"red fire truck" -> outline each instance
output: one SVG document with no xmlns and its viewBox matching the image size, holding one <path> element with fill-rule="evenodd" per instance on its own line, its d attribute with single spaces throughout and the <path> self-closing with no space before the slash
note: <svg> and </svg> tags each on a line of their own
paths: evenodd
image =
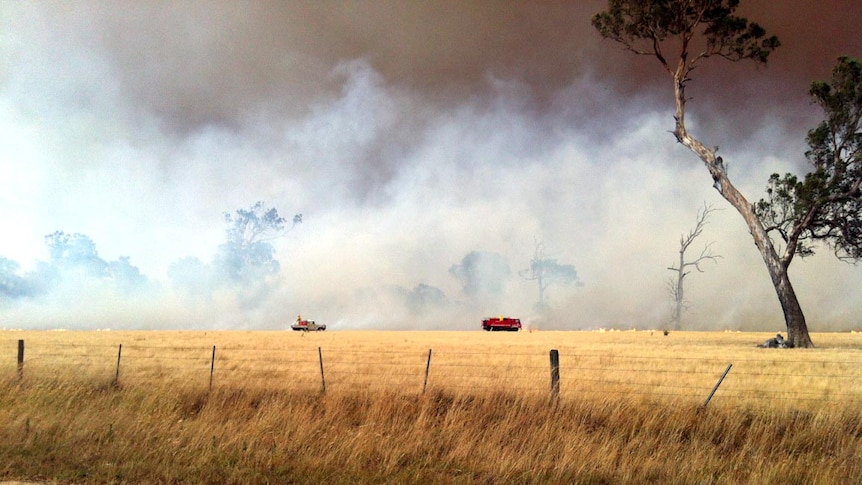
<svg viewBox="0 0 862 485">
<path fill-rule="evenodd" d="M 500 317 L 489 318 L 482 321 L 482 329 L 488 331 L 517 331 L 521 330 L 522 326 L 519 319 L 500 316 Z"/>
</svg>

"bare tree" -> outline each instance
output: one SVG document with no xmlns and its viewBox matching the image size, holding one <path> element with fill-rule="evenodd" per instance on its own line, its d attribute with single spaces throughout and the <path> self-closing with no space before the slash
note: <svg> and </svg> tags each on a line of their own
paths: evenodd
<svg viewBox="0 0 862 485">
<path fill-rule="evenodd" d="M 682 311 L 688 307 L 684 297 L 684 278 L 691 273 L 690 269 L 694 268 L 699 272 L 704 272 L 700 264 L 709 261 L 715 262 L 723 256 L 713 253 L 711 241 L 706 243 L 698 256 L 691 260 L 686 260 L 686 253 L 695 240 L 702 234 L 710 214 L 718 210 L 704 202 L 704 207 L 698 211 L 695 227 L 684 235 L 680 236 L 679 260 L 676 266 L 667 267 L 668 270 L 675 272 L 674 276 L 668 279 L 668 290 L 672 298 L 674 306 L 671 322 L 672 329 L 679 330 L 682 326 Z"/>
</svg>

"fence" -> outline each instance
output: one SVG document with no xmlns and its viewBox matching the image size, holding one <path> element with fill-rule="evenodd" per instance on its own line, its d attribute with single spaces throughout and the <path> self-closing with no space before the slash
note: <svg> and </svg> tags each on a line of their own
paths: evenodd
<svg viewBox="0 0 862 485">
<path fill-rule="evenodd" d="M 364 349 L 338 348 L 251 348 L 240 346 L 180 346 L 135 344 L 105 345 L 52 344 L 27 347 L 21 339 L 17 344 L 17 366 L 12 378 L 22 382 L 51 379 L 61 381 L 99 380 L 117 385 L 181 385 L 201 388 L 258 386 L 274 389 L 329 391 L 338 389 L 393 390 L 421 393 L 436 389 L 465 394 L 489 390 L 513 391 L 524 394 L 549 395 L 554 400 L 563 397 L 596 398 L 615 396 L 697 402 L 707 406 L 712 398 L 728 404 L 785 402 L 794 405 L 862 405 L 862 360 L 738 359 L 731 363 L 714 359 L 581 352 L 575 349 L 553 349 L 541 352 L 504 352 Z"/>
</svg>

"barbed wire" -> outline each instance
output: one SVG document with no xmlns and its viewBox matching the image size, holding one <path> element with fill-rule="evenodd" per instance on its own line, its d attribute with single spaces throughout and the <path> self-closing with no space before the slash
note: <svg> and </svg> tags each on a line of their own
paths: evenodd
<svg viewBox="0 0 862 485">
<path fill-rule="evenodd" d="M 318 348 L 303 348 L 303 347 L 246 347 L 246 346 L 219 346 L 142 345 L 144 344 L 77 344 L 78 343 L 52 342 L 48 344 L 51 347 L 87 349 L 87 348 L 104 348 L 116 349 L 121 345 L 126 349 L 144 350 L 211 351 L 213 346 L 216 346 L 219 351 L 255 351 L 255 352 L 307 352 L 307 353 L 318 353 Z M 644 356 L 645 355 L 580 353 L 576 348 L 559 347 L 561 357 L 573 357 L 577 359 L 596 358 L 606 360 L 654 360 L 655 361 L 727 362 L 726 358 L 674 356 L 674 357 Z M 415 355 L 419 351 L 423 357 L 430 348 L 418 347 L 410 350 L 390 350 L 390 349 L 351 349 L 351 348 L 319 346 L 322 352 L 337 351 L 339 354 L 402 354 L 402 355 Z M 802 363 L 802 364 L 836 364 L 836 365 L 862 364 L 862 358 L 857 360 L 796 360 L 796 359 L 777 359 L 773 357 L 759 359 L 734 358 L 734 362 L 771 363 L 771 364 Z M 433 356 L 466 356 L 472 358 L 476 356 L 530 356 L 530 357 L 547 357 L 547 350 L 531 352 L 433 351 Z M 17 341 L 10 341 L 12 347 L 17 346 Z M 28 351 L 34 348 L 32 346 L 28 347 Z"/>
</svg>

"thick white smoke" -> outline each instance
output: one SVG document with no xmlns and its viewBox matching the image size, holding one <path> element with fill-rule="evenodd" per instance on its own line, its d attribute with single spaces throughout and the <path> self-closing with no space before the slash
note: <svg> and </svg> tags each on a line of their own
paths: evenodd
<svg viewBox="0 0 862 485">
<path fill-rule="evenodd" d="M 681 234 L 688 231 L 704 201 L 724 210 L 713 215 L 699 243 L 711 242 L 724 259 L 688 279 L 687 328 L 781 329 L 783 319 L 765 270 L 738 215 L 718 197 L 701 163 L 673 141 L 670 95 L 657 67 L 599 41 L 588 26 L 589 15 L 603 6 L 525 8 L 527 22 L 512 24 L 480 3 L 466 3 L 457 21 L 436 8 L 374 5 L 362 13 L 349 6 L 310 7 L 257 3 L 239 13 L 232 5 L 161 7 L 3 5 L 1 51 L 7 62 L 0 72 L 0 205 L 5 230 L 0 242 L 0 255 L 20 263 L 22 276 L 48 258 L 42 236 L 58 230 L 90 236 L 107 262 L 127 255 L 150 281 L 140 292 L 120 294 L 109 288 L 63 284 L 49 297 L 0 302 L 0 327 L 151 328 L 285 328 L 298 313 L 337 328 L 383 328 L 474 329 L 482 317 L 509 313 L 537 328 L 662 327 L 671 315 L 665 285 Z M 797 60 L 779 57 L 775 71 L 733 68 L 728 72 L 751 76 L 751 85 L 712 70 L 694 84 L 690 129 L 709 143 L 719 144 L 733 178 L 753 201 L 759 198 L 769 173 L 803 169 L 804 133 L 818 118 L 801 88 L 788 103 L 767 102 L 757 95 Z M 222 215 L 259 200 L 277 208 L 283 217 L 302 212 L 303 223 L 273 242 L 282 270 L 260 294 L 218 286 L 193 297 L 176 292 L 167 270 L 182 257 L 210 263 L 225 235 Z M 836 262 L 825 248 L 813 259 L 795 262 L 791 274 L 813 331 L 858 327 L 860 269 Z M 520 277 L 541 241 L 549 257 L 576 267 L 582 286 L 551 286 L 547 292 L 549 311 L 537 313 L 537 283 Z M 509 274 L 481 271 L 477 277 L 505 280 L 482 294 L 471 294 L 450 269 L 474 251 L 507 263 Z M 457 22 L 466 22 L 485 33 L 458 34 Z M 404 37 L 400 48 L 383 34 L 395 29 Z M 383 10 L 395 16 L 391 25 L 376 18 Z"/>
</svg>

